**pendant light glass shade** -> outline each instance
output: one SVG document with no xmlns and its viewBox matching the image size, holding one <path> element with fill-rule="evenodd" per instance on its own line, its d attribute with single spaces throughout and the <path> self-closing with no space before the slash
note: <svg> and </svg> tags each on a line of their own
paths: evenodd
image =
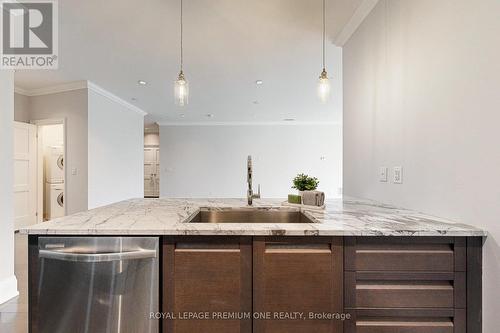
<svg viewBox="0 0 500 333">
<path fill-rule="evenodd" d="M 326 103 L 329 99 L 330 93 L 330 83 L 325 69 L 324 68 L 319 78 L 317 90 L 318 90 L 318 96 L 320 100 L 322 103 Z"/>
<path fill-rule="evenodd" d="M 189 84 L 187 80 L 186 80 L 182 71 L 180 71 L 179 75 L 176 81 L 175 82 L 175 104 L 179 106 L 184 106 L 188 104 L 189 92 Z"/>
</svg>

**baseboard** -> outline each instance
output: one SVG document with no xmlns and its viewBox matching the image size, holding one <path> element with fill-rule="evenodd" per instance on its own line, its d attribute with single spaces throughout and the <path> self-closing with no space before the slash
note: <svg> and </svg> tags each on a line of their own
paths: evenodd
<svg viewBox="0 0 500 333">
<path fill-rule="evenodd" d="M 17 288 L 18 285 L 16 276 L 14 275 L 11 276 L 0 280 L 0 304 L 4 303 L 15 297 L 19 295 L 19 292 Z"/>
</svg>

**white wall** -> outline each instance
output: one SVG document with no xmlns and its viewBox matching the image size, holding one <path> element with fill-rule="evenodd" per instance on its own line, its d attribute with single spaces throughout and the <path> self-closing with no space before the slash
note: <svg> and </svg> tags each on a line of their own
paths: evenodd
<svg viewBox="0 0 500 333">
<path fill-rule="evenodd" d="M 497 285 L 500 280 L 500 129 L 500 39 L 500 2 L 496 0 L 471 1 L 467 0 L 382 0 L 344 47 L 344 190 L 346 194 L 379 200 L 472 224 L 486 228 L 489 233 L 484 249 L 484 332 L 496 332 L 500 323 L 500 290 Z M 403 185 L 378 182 L 379 166 L 392 166 L 403 165 Z"/>
<path fill-rule="evenodd" d="M 88 178 L 87 132 L 88 128 L 87 110 L 88 106 L 87 95 L 87 89 L 78 90 L 46 95 L 29 97 L 29 120 L 52 119 L 66 119 L 67 140 L 66 155 L 66 166 L 68 169 L 66 184 L 65 204 L 67 204 L 67 210 L 68 214 L 72 214 L 81 211 L 87 210 L 88 204 L 87 200 L 88 196 L 87 192 Z M 71 170 L 76 168 L 77 174 L 73 175 Z"/>
<path fill-rule="evenodd" d="M 254 189 L 257 190 L 257 184 L 261 184 L 263 198 L 285 198 L 288 193 L 297 193 L 290 188 L 292 179 L 297 173 L 302 172 L 318 177 L 320 181 L 319 189 L 325 191 L 328 198 L 337 196 L 341 187 L 342 147 L 341 125 L 254 125 L 250 126 L 160 126 L 160 196 L 174 197 L 245 197 L 247 188 L 246 177 L 247 156 L 252 154 L 254 165 Z"/>
<path fill-rule="evenodd" d="M 13 200 L 13 140 L 14 102 L 14 83 L 13 72 L 4 70 L 0 70 L 0 171 L 0 184 L 1 188 L 0 195 L 0 304 L 17 295 L 17 281 L 14 274 L 14 223 Z"/>
<path fill-rule="evenodd" d="M 29 123 L 30 119 L 30 97 L 16 93 L 15 92 L 14 99 L 14 120 L 20 122 L 24 122 Z"/>
<path fill-rule="evenodd" d="M 88 100 L 88 169 L 89 174 L 88 193 L 88 201 L 89 209 L 101 206 L 126 199 L 144 196 L 143 184 L 144 170 L 144 117 L 105 97 L 89 89 Z"/>
</svg>

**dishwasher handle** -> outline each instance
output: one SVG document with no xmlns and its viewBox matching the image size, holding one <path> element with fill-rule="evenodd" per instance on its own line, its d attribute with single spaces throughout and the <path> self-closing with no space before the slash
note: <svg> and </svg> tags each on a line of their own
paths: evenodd
<svg viewBox="0 0 500 333">
<path fill-rule="evenodd" d="M 107 253 L 76 253 L 59 251 L 43 250 L 39 250 L 39 257 L 42 258 L 76 262 L 85 262 L 89 263 L 102 262 L 106 262 L 126 260 L 140 259 L 157 258 L 157 250 L 150 250 L 142 249 L 140 250 L 127 252 Z"/>
</svg>

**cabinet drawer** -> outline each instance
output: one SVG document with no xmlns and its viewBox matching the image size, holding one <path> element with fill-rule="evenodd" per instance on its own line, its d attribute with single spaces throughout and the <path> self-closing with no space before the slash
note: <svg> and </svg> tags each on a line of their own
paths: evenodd
<svg viewBox="0 0 500 333">
<path fill-rule="evenodd" d="M 363 238 L 360 237 L 356 238 L 349 238 L 346 242 L 346 270 L 363 271 L 427 271 L 442 272 L 461 271 L 465 270 L 465 248 L 463 242 L 454 238 L 421 238 L 413 240 L 395 237 L 393 238 L 388 237 L 376 238 L 369 237 Z"/>
<path fill-rule="evenodd" d="M 465 310 L 440 310 L 436 309 L 428 310 L 420 310 L 410 309 L 400 310 L 385 309 L 381 310 L 352 310 L 352 320 L 345 323 L 344 330 L 345 333 L 465 333 L 466 320 L 465 317 Z"/>
<path fill-rule="evenodd" d="M 442 246 L 431 248 L 419 249 L 414 246 L 404 248 L 398 247 L 390 247 L 388 246 L 384 249 L 361 249 L 356 251 L 356 270 L 392 270 L 397 271 L 404 270 L 427 271 L 453 271 L 453 251 L 446 246 Z"/>
<path fill-rule="evenodd" d="M 414 307 L 418 308 L 441 307 L 450 308 L 454 306 L 454 292 L 453 285 L 446 281 L 424 281 L 413 283 L 409 281 L 368 281 L 366 282 L 358 282 L 356 286 L 356 306 L 366 308 L 382 308 L 386 307 L 403 308 Z"/>
<path fill-rule="evenodd" d="M 345 272 L 345 306 L 352 308 L 465 308 L 465 285 L 466 281 L 464 272 L 358 272 Z"/>
<path fill-rule="evenodd" d="M 412 318 L 406 319 L 388 319 L 366 320 L 361 320 L 356 323 L 358 333 L 453 333 L 453 324 L 452 320 L 448 318 L 440 320 L 436 320 L 424 319 L 416 320 Z"/>
</svg>

